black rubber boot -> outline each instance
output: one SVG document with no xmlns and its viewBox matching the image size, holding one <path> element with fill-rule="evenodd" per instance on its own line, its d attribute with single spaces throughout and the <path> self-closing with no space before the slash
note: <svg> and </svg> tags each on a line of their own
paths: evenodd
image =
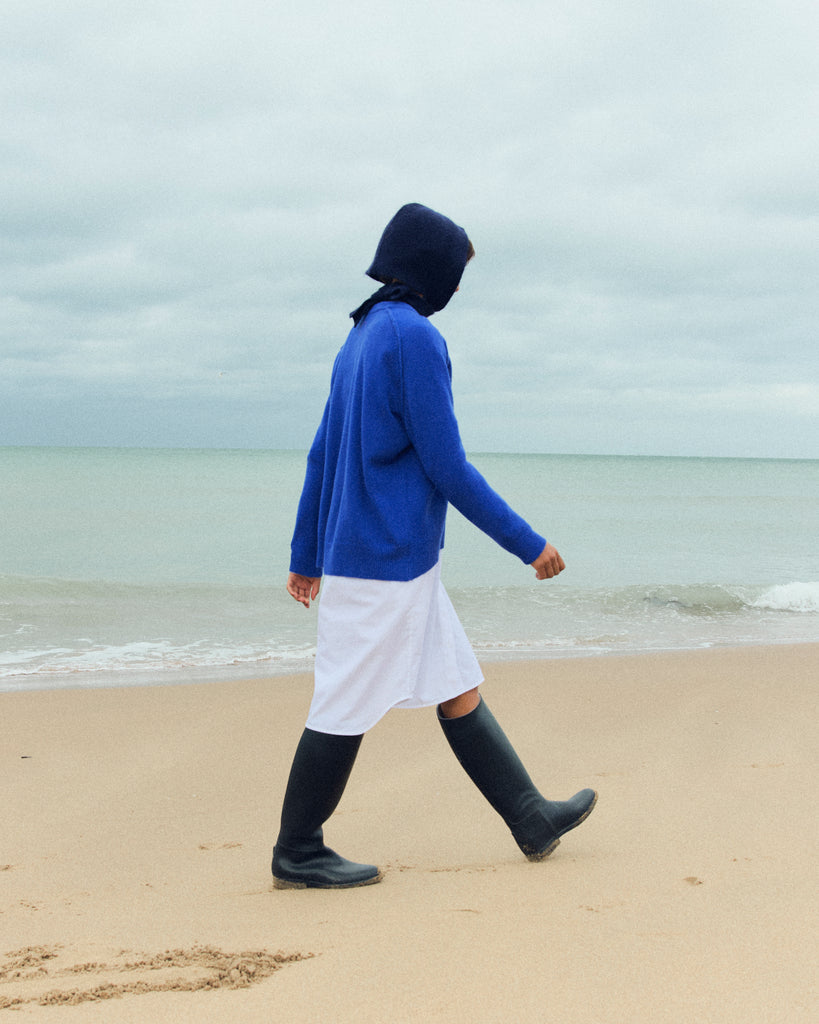
<svg viewBox="0 0 819 1024">
<path fill-rule="evenodd" d="M 348 861 L 324 845 L 322 826 L 335 810 L 345 789 L 363 736 L 338 736 L 305 729 L 296 750 L 284 798 L 279 836 L 273 852 L 272 869 L 275 888 L 348 888 L 376 883 L 383 877 L 377 867 Z"/>
<path fill-rule="evenodd" d="M 464 769 L 487 800 L 505 821 L 522 852 L 531 860 L 542 860 L 555 850 L 562 835 L 584 821 L 596 803 L 597 793 L 590 789 L 584 789 L 567 801 L 548 801 L 539 793 L 515 751 L 482 698 L 477 707 L 466 715 L 456 718 L 445 718 L 438 707 L 438 719 L 449 744 Z"/>
</svg>

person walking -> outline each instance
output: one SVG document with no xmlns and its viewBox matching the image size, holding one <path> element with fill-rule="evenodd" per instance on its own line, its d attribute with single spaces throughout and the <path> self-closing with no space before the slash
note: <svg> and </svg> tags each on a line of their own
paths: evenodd
<svg viewBox="0 0 819 1024">
<path fill-rule="evenodd" d="M 561 555 L 499 496 L 466 457 L 454 411 L 450 363 L 445 340 L 428 319 L 450 301 L 475 250 L 465 231 L 447 217 L 418 203 L 404 205 L 385 227 L 367 275 L 383 285 L 351 314 L 354 324 L 335 360 L 327 403 L 310 451 L 292 540 L 287 592 L 308 609 L 319 595 L 314 690 L 305 727 L 296 750 L 286 788 L 272 862 L 275 888 L 346 888 L 376 883 L 383 877 L 377 866 L 348 861 L 324 844 L 323 828 L 341 799 L 363 737 L 391 708 L 436 706 L 439 723 L 454 754 L 476 786 L 503 819 L 524 855 L 538 861 L 551 854 L 564 834 L 586 820 L 598 796 L 588 788 L 563 802 L 542 797 L 478 690 L 484 676 L 439 577 L 446 513 L 450 504 L 507 551 L 534 568 L 537 580 L 553 578 L 566 568 Z"/>
</svg>

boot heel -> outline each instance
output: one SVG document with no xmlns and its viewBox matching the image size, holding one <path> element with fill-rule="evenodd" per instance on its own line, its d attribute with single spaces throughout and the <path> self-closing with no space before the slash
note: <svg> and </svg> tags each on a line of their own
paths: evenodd
<svg viewBox="0 0 819 1024">
<path fill-rule="evenodd" d="M 524 852 L 528 860 L 534 862 L 538 862 L 544 860 L 551 855 L 560 844 L 560 839 L 558 838 L 553 841 L 547 848 L 540 852 L 527 853 L 524 849 Z"/>
<path fill-rule="evenodd" d="M 305 882 L 299 882 L 276 878 L 274 875 L 273 884 L 274 889 L 282 890 L 295 889 L 304 889 L 309 888 Z"/>
</svg>

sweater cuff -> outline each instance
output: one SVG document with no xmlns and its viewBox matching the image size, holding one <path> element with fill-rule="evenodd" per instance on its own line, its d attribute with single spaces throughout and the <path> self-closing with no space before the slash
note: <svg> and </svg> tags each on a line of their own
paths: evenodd
<svg viewBox="0 0 819 1024">
<path fill-rule="evenodd" d="M 305 559 L 298 556 L 294 553 L 291 558 L 289 570 L 290 572 L 310 578 L 320 578 L 323 574 L 321 568 L 314 565 L 310 559 Z"/>
<path fill-rule="evenodd" d="M 547 544 L 546 539 L 533 531 L 531 542 L 527 546 L 526 551 L 520 555 L 521 559 L 526 565 L 530 565 L 540 556 Z"/>
</svg>

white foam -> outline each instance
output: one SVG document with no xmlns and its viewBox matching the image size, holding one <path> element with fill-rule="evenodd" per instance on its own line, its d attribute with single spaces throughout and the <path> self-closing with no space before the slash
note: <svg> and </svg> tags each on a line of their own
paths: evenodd
<svg viewBox="0 0 819 1024">
<path fill-rule="evenodd" d="M 819 582 L 806 583 L 800 582 L 794 582 L 773 586 L 765 591 L 757 598 L 749 602 L 750 606 L 758 609 L 780 611 L 811 613 L 819 612 Z"/>
<path fill-rule="evenodd" d="M 269 645 L 238 644 L 231 646 L 205 642 L 177 645 L 165 640 L 155 641 L 135 641 L 124 644 L 99 645 L 86 650 L 53 647 L 47 650 L 21 650 L 8 655 L 0 655 L 0 680 L 18 677 L 67 675 L 74 676 L 152 671 L 177 671 L 272 665 L 278 669 L 299 668 L 310 664 L 315 653 L 314 645 L 282 643 L 272 650 Z"/>
</svg>

